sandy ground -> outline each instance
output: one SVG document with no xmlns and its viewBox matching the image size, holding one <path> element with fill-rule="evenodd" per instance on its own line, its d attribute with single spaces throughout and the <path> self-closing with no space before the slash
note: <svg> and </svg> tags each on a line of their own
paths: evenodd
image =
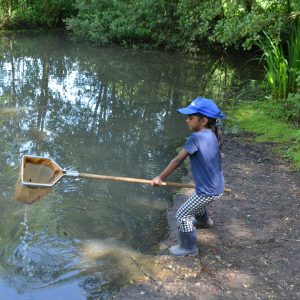
<svg viewBox="0 0 300 300">
<path fill-rule="evenodd" d="M 214 227 L 209 229 L 202 229 L 197 231 L 197 239 L 199 254 L 195 257 L 174 258 L 168 255 L 168 247 L 177 243 L 177 227 L 174 216 L 177 209 L 192 191 L 188 190 L 174 197 L 174 205 L 168 214 L 169 218 L 170 234 L 169 239 L 161 245 L 161 252 L 154 260 L 157 272 L 146 273 L 145 279 L 121 288 L 119 292 L 112 297 L 116 299 L 215 299 L 300 299 L 300 238 L 299 234 L 300 224 L 299 218 L 300 214 L 300 172 L 293 170 L 288 161 L 280 159 L 273 151 L 273 144 L 251 144 L 251 136 L 229 136 L 224 147 L 224 152 L 223 164 L 227 187 L 232 188 L 232 193 L 225 193 L 223 197 L 210 205 L 208 209 L 211 217 L 214 221 Z"/>
</svg>

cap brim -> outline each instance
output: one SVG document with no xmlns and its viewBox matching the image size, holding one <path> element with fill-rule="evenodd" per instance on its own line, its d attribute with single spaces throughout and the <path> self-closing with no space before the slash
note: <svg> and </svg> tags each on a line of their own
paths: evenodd
<svg viewBox="0 0 300 300">
<path fill-rule="evenodd" d="M 177 112 L 182 113 L 180 114 L 190 115 L 188 114 L 193 114 L 197 113 L 197 110 L 194 110 L 188 107 L 184 108 L 182 108 L 177 110 Z"/>
</svg>

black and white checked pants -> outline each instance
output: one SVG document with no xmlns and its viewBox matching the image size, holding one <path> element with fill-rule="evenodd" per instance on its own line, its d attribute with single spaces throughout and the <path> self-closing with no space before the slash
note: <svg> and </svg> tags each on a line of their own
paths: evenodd
<svg viewBox="0 0 300 300">
<path fill-rule="evenodd" d="M 179 227 L 180 231 L 185 232 L 189 232 L 193 230 L 192 217 L 202 216 L 204 214 L 206 206 L 207 205 L 213 201 L 221 197 L 223 195 L 221 194 L 215 196 L 199 195 L 197 195 L 195 191 L 190 198 L 184 203 L 180 206 L 176 214 L 176 218 L 179 225 Z"/>
</svg>

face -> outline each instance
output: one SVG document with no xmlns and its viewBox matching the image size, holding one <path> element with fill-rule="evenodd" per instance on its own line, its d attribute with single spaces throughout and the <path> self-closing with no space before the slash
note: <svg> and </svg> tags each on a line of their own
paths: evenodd
<svg viewBox="0 0 300 300">
<path fill-rule="evenodd" d="M 188 117 L 186 121 L 188 128 L 192 131 L 198 131 L 206 127 L 208 120 L 207 118 L 203 117 L 203 118 L 193 115 L 188 115 Z"/>
</svg>

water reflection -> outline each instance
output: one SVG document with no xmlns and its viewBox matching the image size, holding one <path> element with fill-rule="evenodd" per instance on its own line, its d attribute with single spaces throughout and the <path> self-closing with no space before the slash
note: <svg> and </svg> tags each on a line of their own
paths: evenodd
<svg viewBox="0 0 300 300">
<path fill-rule="evenodd" d="M 18 279 L 16 282 L 16 286 L 22 287 L 24 289 L 29 286 L 31 288 L 39 288 L 50 285 L 54 283 L 77 275 L 79 271 L 76 267 L 78 264 L 78 252 L 74 245 L 74 242 L 61 239 L 55 237 L 51 238 L 42 232 L 30 232 L 26 212 L 24 213 L 24 220 L 19 224 L 23 228 L 22 233 L 16 246 L 13 250 L 11 255 L 7 261 L 7 265 L 10 266 L 13 272 Z"/>
<path fill-rule="evenodd" d="M 62 179 L 53 192 L 40 202 L 26 208 L 14 200 L 14 191 L 20 157 L 26 154 L 52 157 L 66 168 L 91 173 L 140 178 L 153 178 L 175 153 L 177 147 L 181 146 L 188 132 L 181 117 L 176 115 L 176 109 L 198 95 L 216 98 L 222 107 L 227 96 L 234 95 L 235 87 L 240 85 L 253 74 L 243 62 L 207 52 L 197 59 L 187 58 L 173 54 L 90 47 L 71 43 L 65 36 L 59 33 L 47 34 L 42 33 L 1 36 L 0 52 L 0 151 L 1 185 L 0 217 L 1 274 L 0 289 L 5 290 L 3 281 L 22 292 L 31 294 L 33 300 L 50 295 L 54 297 L 72 292 L 73 299 L 83 299 L 87 296 L 106 295 L 135 276 L 135 272 L 128 271 L 123 277 L 122 268 L 127 270 L 111 249 L 127 249 L 121 253 L 146 255 L 158 253 L 159 242 L 168 236 L 166 209 L 171 203 L 173 189 L 154 189 L 147 186 L 73 179 Z M 83 245 L 88 240 L 97 240 L 96 246 L 108 245 L 106 255 L 97 256 L 93 263 L 87 261 Z M 183 167 L 169 181 L 179 181 L 185 172 Z M 108 265 L 114 261 L 114 273 L 109 272 Z M 39 289 L 47 285 L 46 291 Z M 23 298 L 21 294 L 13 299 Z"/>
</svg>

